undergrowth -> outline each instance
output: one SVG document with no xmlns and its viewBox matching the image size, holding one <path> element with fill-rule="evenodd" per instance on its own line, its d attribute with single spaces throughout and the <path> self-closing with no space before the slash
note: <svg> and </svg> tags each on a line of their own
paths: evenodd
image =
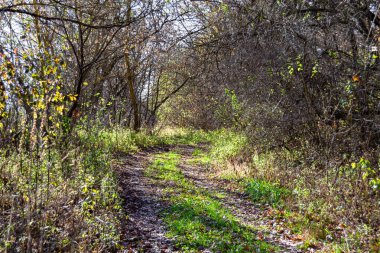
<svg viewBox="0 0 380 253">
<path fill-rule="evenodd" d="M 34 156 L 22 150 L 4 156 L 0 159 L 1 177 L 0 189 L 1 207 L 0 251 L 11 252 L 24 252 L 30 249 L 34 249 L 42 252 L 63 251 L 97 251 L 118 249 L 121 208 L 121 202 L 117 190 L 117 183 L 112 168 L 110 155 L 97 147 L 78 142 L 65 148 L 59 147 L 51 148 L 38 157 Z"/>
</svg>

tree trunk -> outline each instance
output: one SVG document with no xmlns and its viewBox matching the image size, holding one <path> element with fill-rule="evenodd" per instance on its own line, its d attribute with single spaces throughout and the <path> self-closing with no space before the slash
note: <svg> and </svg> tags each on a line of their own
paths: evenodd
<svg viewBox="0 0 380 253">
<path fill-rule="evenodd" d="M 131 49 L 130 39 L 129 38 L 129 34 L 126 39 L 127 40 L 125 52 L 126 75 L 126 79 L 129 90 L 129 93 L 131 102 L 131 106 L 133 110 L 133 116 L 134 120 L 133 124 L 133 128 L 135 131 L 139 131 L 140 127 L 140 125 L 138 103 L 134 87 L 135 79 L 135 75 L 133 67 L 132 67 L 130 51 Z M 128 14 L 127 19 L 130 20 L 131 18 L 132 11 L 131 4 L 132 0 L 128 0 Z"/>
</svg>

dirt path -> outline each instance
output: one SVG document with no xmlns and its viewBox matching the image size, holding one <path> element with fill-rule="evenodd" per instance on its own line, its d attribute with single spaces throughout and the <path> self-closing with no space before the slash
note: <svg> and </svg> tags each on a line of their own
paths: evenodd
<svg viewBox="0 0 380 253">
<path fill-rule="evenodd" d="M 156 183 L 144 175 L 144 172 L 151 162 L 155 154 L 173 151 L 181 155 L 181 162 L 178 166 L 187 180 L 197 187 L 209 192 L 214 196 L 223 195 L 223 198 L 218 199 L 222 206 L 233 214 L 241 225 L 247 227 L 254 227 L 257 232 L 255 232 L 258 239 L 265 241 L 280 248 L 277 252 L 291 252 L 289 253 L 302 252 L 296 247 L 303 242 L 298 241 L 296 236 L 292 234 L 281 226 L 282 221 L 267 214 L 270 211 L 270 207 L 256 205 L 251 202 L 246 195 L 234 187 L 231 182 L 224 180 L 220 180 L 210 177 L 210 172 L 207 166 L 197 166 L 189 162 L 196 147 L 183 145 L 177 145 L 177 146 L 147 150 L 131 155 L 125 156 L 119 167 L 120 186 L 125 203 L 124 209 L 128 217 L 126 224 L 124 224 L 124 231 L 123 245 L 125 248 L 124 252 L 181 252 L 181 249 L 176 249 L 174 241 L 166 237 L 168 231 L 164 223 L 160 217 L 160 214 L 169 204 L 163 200 L 166 185 Z M 202 249 L 198 252 L 212 252 L 207 249 Z"/>
<path fill-rule="evenodd" d="M 124 252 L 175 252 L 172 241 L 165 236 L 166 232 L 165 227 L 158 214 L 164 209 L 164 204 L 160 199 L 162 189 L 156 185 L 152 183 L 149 179 L 144 176 L 144 170 L 149 164 L 153 155 L 162 152 L 168 151 L 169 149 L 161 148 L 142 151 L 132 155 L 128 155 L 124 156 L 118 168 L 121 195 L 124 199 L 124 210 L 127 215 L 126 223 L 123 228 L 122 246 L 126 249 Z"/>
</svg>

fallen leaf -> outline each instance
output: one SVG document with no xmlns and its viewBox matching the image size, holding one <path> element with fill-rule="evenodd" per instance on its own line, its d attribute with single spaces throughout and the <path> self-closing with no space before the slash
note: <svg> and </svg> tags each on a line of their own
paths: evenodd
<svg viewBox="0 0 380 253">
<path fill-rule="evenodd" d="M 291 239 L 291 240 L 296 241 L 303 241 L 304 239 L 305 238 L 301 235 L 297 235 L 292 238 Z"/>
</svg>

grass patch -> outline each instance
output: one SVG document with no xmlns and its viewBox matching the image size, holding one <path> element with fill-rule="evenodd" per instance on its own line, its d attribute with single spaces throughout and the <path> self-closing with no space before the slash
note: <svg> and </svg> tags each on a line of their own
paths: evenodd
<svg viewBox="0 0 380 253">
<path fill-rule="evenodd" d="M 163 138 L 155 135 L 151 135 L 144 131 L 138 132 L 138 133 L 126 128 L 110 128 L 108 129 L 94 129 L 90 131 L 79 130 L 78 134 L 81 140 L 91 145 L 95 145 L 102 149 L 107 151 L 111 153 L 117 152 L 121 152 L 126 153 L 135 152 L 142 148 L 160 145 L 165 143 Z"/>
<path fill-rule="evenodd" d="M 210 165 L 212 161 L 212 159 L 208 152 L 203 151 L 202 149 L 197 148 L 193 151 L 192 156 L 193 157 L 189 159 L 186 161 L 190 164 L 201 165 Z"/>
<path fill-rule="evenodd" d="M 78 129 L 78 135 L 82 141 L 97 146 L 103 150 L 111 152 L 121 152 L 128 153 L 135 152 L 143 148 L 164 145 L 176 145 L 180 144 L 185 145 L 195 145 L 204 142 L 209 142 L 210 137 L 212 132 L 207 132 L 200 130 L 184 129 L 180 128 L 176 129 L 168 128 L 156 134 L 152 134 L 143 129 L 139 133 L 126 128 L 115 127 L 117 128 L 105 128 L 97 129 L 95 128 L 89 131 L 82 129 Z"/>
<path fill-rule="evenodd" d="M 242 226 L 229 210 L 225 209 L 222 205 L 220 201 L 217 200 L 220 196 L 216 193 L 197 188 L 191 181 L 187 180 L 183 173 L 178 167 L 181 157 L 177 153 L 170 152 L 157 155 L 151 165 L 147 170 L 145 174 L 167 186 L 166 190 L 173 194 L 167 199 L 171 204 L 169 208 L 163 213 L 164 220 L 169 228 L 169 237 L 176 238 L 176 244 L 184 252 L 197 252 L 203 249 L 208 249 L 219 252 L 273 252 L 278 249 L 274 246 L 256 239 L 255 232 L 252 228 Z M 197 150 L 196 155 L 201 154 Z"/>
<path fill-rule="evenodd" d="M 185 252 L 196 252 L 203 249 L 209 249 L 222 252 L 272 252 L 275 248 L 267 243 L 256 240 L 256 235 L 252 229 L 241 226 L 232 214 L 221 206 L 220 202 L 204 195 L 188 194 L 182 194 L 171 198 L 172 205 L 164 215 L 164 220 L 170 230 L 169 236 L 176 238 L 177 245 Z"/>
<path fill-rule="evenodd" d="M 209 140 L 210 144 L 210 149 L 209 154 L 212 160 L 222 163 L 227 160 L 231 158 L 235 157 L 242 153 L 244 149 L 248 146 L 247 138 L 242 134 L 240 134 L 229 129 L 220 129 L 208 133 L 207 139 Z"/>
<path fill-rule="evenodd" d="M 196 145 L 200 143 L 210 143 L 210 150 L 206 153 L 199 149 L 195 151 L 194 156 L 201 158 L 202 162 L 216 161 L 221 163 L 228 159 L 239 155 L 247 146 L 247 140 L 245 136 L 227 129 L 221 129 L 213 131 L 208 131 L 177 128 L 168 128 L 163 130 L 156 134 L 151 134 L 144 130 L 139 132 L 135 132 L 129 129 L 117 128 L 97 129 L 93 129 L 89 131 L 82 129 L 77 130 L 80 139 L 84 142 L 98 146 L 104 150 L 111 152 L 121 152 L 128 153 L 137 151 L 142 148 L 163 145 Z"/>
<path fill-rule="evenodd" d="M 165 144 L 172 145 L 178 144 L 189 145 L 196 145 L 200 143 L 205 143 L 209 142 L 209 138 L 210 132 L 208 132 L 201 130 L 197 130 L 181 128 L 166 128 L 158 133 L 158 135 Z"/>
<path fill-rule="evenodd" d="M 205 152 L 200 149 L 195 149 L 193 155 L 194 157 L 199 158 L 200 161 L 205 163 L 214 162 L 218 162 L 221 164 L 228 159 L 239 155 L 248 145 L 247 138 L 242 134 L 235 132 L 230 129 L 220 129 L 212 131 L 195 130 L 178 128 L 180 129 L 166 129 L 159 133 L 159 136 L 164 144 L 173 144 L 196 145 L 200 143 L 208 143 L 210 148 L 209 152 Z"/>
<path fill-rule="evenodd" d="M 177 167 L 180 161 L 180 155 L 174 152 L 167 152 L 169 153 L 164 153 L 156 155 L 154 161 L 145 172 L 147 176 L 155 178 L 157 180 L 174 183 L 178 186 L 184 187 L 188 186 L 188 182 L 185 178 L 181 171 Z"/>
<path fill-rule="evenodd" d="M 273 206 L 281 206 L 284 200 L 290 193 L 290 191 L 276 184 L 269 182 L 261 180 L 255 179 L 250 179 L 246 185 L 245 190 L 252 200 L 252 201 L 264 204 L 269 204 Z"/>
</svg>

